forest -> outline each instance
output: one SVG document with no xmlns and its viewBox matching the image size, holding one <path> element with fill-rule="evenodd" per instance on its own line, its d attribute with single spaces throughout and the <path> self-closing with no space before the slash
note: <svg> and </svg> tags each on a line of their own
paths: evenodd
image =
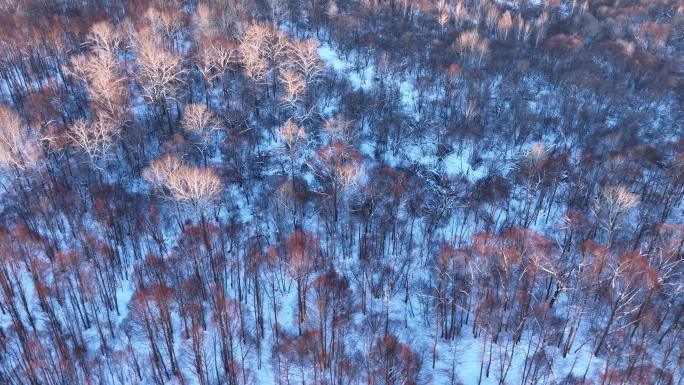
<svg viewBox="0 0 684 385">
<path fill-rule="evenodd" d="M 410 385 L 433 384 L 684 385 L 684 2 L 677 0 L 0 0 L 0 385 L 150 384 L 207 385 Z"/>
</svg>

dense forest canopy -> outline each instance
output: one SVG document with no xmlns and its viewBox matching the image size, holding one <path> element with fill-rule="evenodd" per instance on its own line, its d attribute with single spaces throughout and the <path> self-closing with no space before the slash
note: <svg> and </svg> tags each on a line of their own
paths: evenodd
<svg viewBox="0 0 684 385">
<path fill-rule="evenodd" d="M 316 0 L 172 0 L 96 1 L 1 0 L 0 13 L 0 383 L 13 385 L 130 384 L 569 384 L 680 384 L 684 382 L 684 139 L 681 125 L 684 103 L 684 3 L 678 0 Z"/>
</svg>

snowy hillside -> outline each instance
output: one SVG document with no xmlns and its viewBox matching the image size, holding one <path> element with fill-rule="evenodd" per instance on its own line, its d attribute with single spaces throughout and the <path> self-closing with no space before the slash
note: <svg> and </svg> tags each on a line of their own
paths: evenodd
<svg viewBox="0 0 684 385">
<path fill-rule="evenodd" d="M 13 0 L 0 3 L 0 262 L 0 384 L 22 385 L 123 384 L 325 384 L 414 385 L 425 384 L 681 384 L 684 380 L 684 142 L 682 128 L 684 41 L 684 7 L 679 2 L 432 0 L 401 1 L 163 0 L 52 2 Z"/>
</svg>

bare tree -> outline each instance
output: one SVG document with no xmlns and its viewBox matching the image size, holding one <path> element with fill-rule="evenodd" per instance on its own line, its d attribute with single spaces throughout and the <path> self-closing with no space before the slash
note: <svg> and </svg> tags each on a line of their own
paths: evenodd
<svg viewBox="0 0 684 385">
<path fill-rule="evenodd" d="M 524 42 L 528 41 L 532 33 L 532 28 L 531 24 L 524 19 L 520 13 L 516 17 L 516 28 L 517 40 Z"/>
<path fill-rule="evenodd" d="M 199 213 L 203 226 L 205 222 L 205 211 L 220 195 L 223 189 L 222 181 L 216 172 L 210 168 L 203 168 L 187 165 L 175 155 L 169 154 L 153 161 L 149 167 L 143 171 L 143 178 L 160 191 L 163 196 L 175 202 L 179 212 L 181 206 L 187 206 Z"/>
<path fill-rule="evenodd" d="M 159 10 L 153 7 L 148 8 L 144 15 L 149 22 L 152 28 L 156 34 L 161 36 L 169 43 L 167 43 L 172 51 L 179 51 L 181 46 L 176 44 L 182 34 L 184 26 L 183 23 L 183 19 L 179 5 L 167 4 L 165 7 Z"/>
<path fill-rule="evenodd" d="M 636 252 L 618 254 L 607 261 L 609 265 L 611 274 L 602 282 L 598 282 L 599 287 L 605 286 L 606 296 L 608 304 L 608 318 L 598 338 L 593 355 L 598 356 L 602 347 L 608 342 L 607 337 L 616 331 L 614 326 L 619 325 L 618 329 L 626 327 L 620 324 L 638 314 L 640 306 L 640 300 L 646 291 L 653 289 L 657 283 L 658 273 L 649 263 L 647 257 Z M 632 321 L 627 326 L 631 325 Z"/>
<path fill-rule="evenodd" d="M 290 42 L 289 49 L 289 64 L 301 73 L 304 78 L 306 84 L 309 86 L 319 81 L 322 77 L 325 66 L 323 62 L 320 59 L 317 52 L 318 48 L 318 41 L 314 38 L 309 39 L 295 39 Z"/>
<path fill-rule="evenodd" d="M 173 133 L 173 128 L 170 117 L 168 101 L 174 99 L 175 93 L 175 86 L 182 82 L 182 75 L 185 72 L 181 65 L 181 58 L 177 55 L 170 52 L 163 48 L 160 38 L 156 35 L 148 28 L 139 31 L 134 42 L 137 53 L 138 77 L 143 89 L 144 96 L 152 103 L 158 105 L 162 108 L 162 115 L 167 117 L 170 132 Z"/>
<path fill-rule="evenodd" d="M 455 43 L 459 51 L 459 54 L 464 57 L 472 52 L 476 51 L 480 38 L 479 33 L 475 30 L 470 30 L 461 33 Z"/>
<path fill-rule="evenodd" d="M 272 18 L 276 25 L 280 25 L 281 22 L 289 17 L 289 3 L 284 0 L 268 0 L 268 4 L 271 10 Z"/>
<path fill-rule="evenodd" d="M 201 41 L 206 38 L 210 40 L 217 36 L 219 31 L 217 30 L 212 8 L 208 5 L 204 3 L 199 3 L 195 12 L 192 17 L 192 25 L 194 32 L 194 39 L 197 41 Z"/>
<path fill-rule="evenodd" d="M 290 169 L 292 184 L 291 193 L 288 197 L 292 199 L 292 213 L 293 229 L 297 228 L 296 222 L 297 212 L 297 194 L 296 175 L 295 173 L 297 156 L 299 152 L 301 144 L 307 140 L 307 134 L 303 127 L 297 125 L 292 120 L 288 120 L 278 131 L 278 135 L 283 141 L 285 149 L 289 156 L 290 164 Z"/>
<path fill-rule="evenodd" d="M 210 65 L 211 72 L 214 72 L 214 78 L 220 79 L 224 96 L 224 97 L 228 103 L 229 90 L 227 77 L 226 76 L 228 71 L 234 72 L 237 71 L 238 57 L 238 46 L 236 42 L 230 39 L 217 39 L 212 42 L 207 59 Z"/>
<path fill-rule="evenodd" d="M 85 83 L 89 98 L 95 111 L 104 113 L 110 119 L 121 127 L 127 119 L 128 107 L 127 101 L 129 92 L 127 84 L 128 79 L 120 73 L 120 67 L 115 53 L 104 50 L 99 50 L 93 54 L 76 56 L 71 62 L 73 69 L 70 73 Z"/>
<path fill-rule="evenodd" d="M 331 18 L 332 18 L 336 17 L 339 13 L 339 9 L 336 4 L 333 0 L 328 0 L 327 4 L 326 5 L 326 14 Z"/>
<path fill-rule="evenodd" d="M 246 74 L 256 86 L 268 84 L 269 67 L 267 55 L 266 55 L 268 43 L 271 37 L 271 32 L 268 27 L 258 23 L 253 23 L 246 29 L 241 41 L 240 48 L 240 52 L 242 55 L 242 63 Z"/>
<path fill-rule="evenodd" d="M 280 71 L 279 81 L 283 86 L 283 91 L 280 98 L 284 106 L 292 110 L 296 116 L 297 104 L 302 101 L 302 95 L 306 89 L 306 84 L 302 75 L 298 72 L 289 68 L 285 68 Z"/>
<path fill-rule="evenodd" d="M 441 33 L 444 33 L 445 28 L 446 24 L 450 21 L 452 16 L 449 7 L 447 0 L 439 0 L 437 4 L 438 10 L 437 22 L 438 22 L 441 28 Z"/>
<path fill-rule="evenodd" d="M 487 7 L 486 12 L 484 18 L 485 24 L 487 31 L 491 33 L 497 25 L 497 21 L 499 18 L 499 11 L 495 3 L 490 3 Z"/>
<path fill-rule="evenodd" d="M 184 130 L 195 134 L 201 137 L 205 137 L 217 130 L 224 129 L 221 123 L 213 112 L 202 104 L 196 103 L 192 103 L 185 107 L 184 115 L 181 121 L 181 125 Z"/>
<path fill-rule="evenodd" d="M 518 170 L 522 178 L 525 182 L 524 187 L 525 194 L 523 211 L 524 213 L 522 225 L 525 227 L 529 226 L 531 222 L 536 221 L 538 211 L 534 213 L 534 219 L 531 219 L 531 215 L 532 199 L 536 197 L 540 191 L 540 186 L 544 179 L 544 170 L 543 166 L 548 157 L 548 152 L 544 145 L 540 143 L 534 143 L 526 151 L 525 155 L 519 160 Z"/>
<path fill-rule="evenodd" d="M 345 117 L 341 115 L 335 115 L 325 121 L 324 125 L 324 129 L 330 137 L 331 142 L 339 142 L 343 143 L 348 144 L 354 135 L 351 131 L 353 122 L 345 119 Z"/>
<path fill-rule="evenodd" d="M 106 21 L 101 21 L 93 24 L 91 28 L 90 35 L 87 39 L 88 42 L 99 51 L 103 51 L 110 54 L 115 54 L 119 48 L 119 47 L 122 42 L 122 37 L 118 32 L 116 28 Z"/>
<path fill-rule="evenodd" d="M 535 46 L 538 46 L 539 43 L 545 36 L 549 26 L 548 25 L 549 17 L 547 12 L 543 12 L 538 18 L 536 22 L 536 27 Z"/>
<path fill-rule="evenodd" d="M 96 168 L 100 167 L 99 163 L 105 161 L 115 143 L 118 132 L 117 127 L 109 120 L 98 115 L 93 122 L 88 122 L 84 120 L 78 120 L 69 128 L 68 137 L 73 144 L 85 151 L 92 163 Z"/>
<path fill-rule="evenodd" d="M 34 136 L 18 113 L 13 109 L 3 104 L 0 104 L 0 162 L 9 168 L 24 169 L 31 165 L 35 165 L 40 150 L 34 140 Z"/>
<path fill-rule="evenodd" d="M 459 28 L 463 22 L 466 18 L 466 10 L 461 1 L 459 1 L 453 5 L 452 10 L 451 8 L 451 13 L 453 17 L 456 28 Z"/>
<path fill-rule="evenodd" d="M 184 131 L 193 135 L 198 139 L 198 146 L 203 155 L 205 165 L 206 163 L 206 153 L 212 137 L 216 132 L 224 128 L 220 121 L 213 112 L 201 103 L 193 103 L 186 106 L 183 117 L 181 121 L 181 126 Z"/>
<path fill-rule="evenodd" d="M 628 191 L 627 189 L 621 186 L 606 186 L 601 191 L 600 199 L 596 202 L 595 209 L 598 218 L 602 217 L 603 226 L 607 233 L 607 247 L 610 247 L 614 232 L 619 228 L 622 223 L 623 216 L 632 208 L 638 205 L 639 201 L 637 195 Z"/>
<path fill-rule="evenodd" d="M 334 217 L 334 222 L 338 221 L 338 213 L 339 195 L 348 190 L 356 184 L 363 174 L 362 159 L 362 155 L 357 151 L 350 149 L 346 144 L 336 142 L 328 146 L 318 150 L 313 157 L 312 162 L 314 169 L 314 174 L 322 181 L 326 188 L 326 192 L 332 201 Z"/>
<path fill-rule="evenodd" d="M 470 121 L 476 117 L 479 113 L 479 107 L 477 101 L 474 100 L 470 100 L 466 103 L 465 103 L 462 109 L 463 116 L 465 120 L 466 121 Z"/>
<path fill-rule="evenodd" d="M 307 302 L 307 293 L 309 286 L 309 279 L 320 267 L 320 241 L 314 234 L 297 229 L 282 241 L 283 253 L 286 258 L 288 268 L 286 272 L 296 281 L 297 293 L 297 311 L 299 335 L 302 335 L 302 323 L 306 320 Z"/>
<path fill-rule="evenodd" d="M 484 57 L 489 51 L 489 42 L 487 39 L 483 39 L 479 41 L 475 48 L 475 53 L 477 53 L 478 57 L 478 63 L 477 61 L 478 66 L 482 64 L 481 63 Z"/>
<path fill-rule="evenodd" d="M 294 178 L 294 172 L 295 168 L 294 166 L 295 158 L 300 148 L 302 142 L 306 141 L 307 137 L 307 134 L 303 127 L 297 125 L 292 120 L 288 120 L 278 131 L 278 135 L 284 141 L 285 149 L 290 155 L 291 161 L 291 169 L 293 180 Z"/>
<path fill-rule="evenodd" d="M 506 40 L 509 32 L 513 24 L 511 16 L 509 11 L 507 10 L 501 17 L 498 21 L 497 26 L 497 36 L 503 40 Z"/>
</svg>

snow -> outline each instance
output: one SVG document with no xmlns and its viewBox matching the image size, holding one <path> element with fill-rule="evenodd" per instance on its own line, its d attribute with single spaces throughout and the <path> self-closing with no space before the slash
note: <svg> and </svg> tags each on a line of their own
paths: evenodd
<svg viewBox="0 0 684 385">
<path fill-rule="evenodd" d="M 527 328 L 518 344 L 514 344 L 502 336 L 498 343 L 491 344 L 491 335 L 481 335 L 476 338 L 472 335 L 472 324 L 466 325 L 453 340 L 437 339 L 437 361 L 432 369 L 432 348 L 435 341 L 434 299 L 426 298 L 427 289 L 413 286 L 412 291 L 424 294 L 412 294 L 406 303 L 398 288 L 378 299 L 369 294 L 367 315 L 354 314 L 352 326 L 356 339 L 349 341 L 350 349 L 366 353 L 369 344 L 381 334 L 368 332 L 371 314 L 386 311 L 389 315 L 389 330 L 422 356 L 424 381 L 433 384 L 452 384 L 452 376 L 466 384 L 501 384 L 503 373 L 499 362 L 513 350 L 510 370 L 506 375 L 505 383 L 521 383 L 528 350 L 538 348 L 547 352 L 546 366 L 550 371 L 546 383 L 560 383 L 570 374 L 593 377 L 605 367 L 604 358 L 592 356 L 593 342 L 587 321 L 582 323 L 577 341 L 566 358 L 560 357 L 560 350 L 541 341 Z M 392 167 L 421 166 L 430 175 L 454 177 L 464 176 L 471 184 L 487 176 L 492 169 L 504 176 L 512 176 L 516 163 L 529 144 L 494 143 L 495 151 L 479 153 L 475 142 L 453 144 L 456 149 L 438 158 L 438 144 L 427 139 L 427 134 L 417 138 L 404 139 L 378 156 L 378 149 L 372 140 L 362 140 L 359 146 L 366 165 L 382 162 Z M 413 81 L 394 74 L 382 79 L 375 64 L 360 65 L 363 61 L 352 53 L 347 62 L 328 44 L 322 44 L 317 51 L 331 69 L 348 79 L 356 90 L 373 91 L 375 83 L 382 81 L 399 91 L 404 113 L 415 123 L 428 121 L 418 111 L 418 100 L 431 100 L 435 95 L 421 96 Z M 269 362 L 277 314 L 280 329 L 284 335 L 297 336 L 297 298 L 293 280 L 283 271 L 285 284 L 279 282 L 275 298 L 277 313 L 273 314 L 269 288 L 264 289 L 266 325 L 264 344 L 261 349 L 261 368 L 257 369 L 255 348 L 246 353 L 257 384 L 274 384 L 275 371 Z M 225 221 L 237 212 L 238 221 L 259 231 L 271 229 L 275 224 L 261 220 L 270 219 L 262 205 L 248 204 L 243 190 L 236 185 L 229 185 L 225 193 L 226 202 L 219 217 Z M 118 337 L 111 345 L 122 349 L 128 341 L 122 335 L 130 316 L 129 304 L 136 288 L 128 270 L 129 279 L 118 282 L 116 293 L 120 314 L 112 313 Z M 431 277 L 425 261 L 433 250 L 423 250 L 422 246 L 416 246 L 408 270 L 413 284 L 430 282 Z M 458 234 L 454 224 L 462 219 L 456 214 L 445 222 L 449 224 L 429 235 L 455 241 L 457 235 L 466 238 L 476 229 L 467 216 L 463 223 L 465 230 Z M 267 128 L 263 130 L 258 150 L 277 159 L 283 156 L 282 145 Z M 255 197 L 267 196 L 268 183 L 283 174 L 274 160 L 262 175 L 268 181 L 253 185 Z M 27 271 L 22 271 L 22 285 L 31 301 L 31 313 L 40 314 L 33 283 Z M 352 276 L 359 263 L 357 255 L 346 255 L 335 267 L 348 276 Z M 187 340 L 182 333 L 181 321 L 176 313 L 173 318 L 175 348 L 178 352 Z M 94 327 L 84 333 L 91 352 L 99 352 L 99 338 Z M 149 186 L 140 179 L 135 179 L 126 184 L 130 192 L 149 194 Z M 523 204 L 515 191 L 508 206 L 512 211 L 510 218 L 523 211 Z M 494 360 L 488 377 L 480 378 L 483 355 L 493 355 Z M 553 311 L 563 318 L 568 305 L 567 293 L 562 293 Z M 133 341 L 134 350 L 145 359 L 149 349 L 144 338 Z M 177 225 L 164 233 L 168 250 L 174 247 L 172 240 L 178 237 Z M 304 228 L 321 227 L 319 218 L 312 214 L 305 218 Z M 557 137 L 548 133 L 539 140 L 549 149 L 556 145 Z M 424 233 L 430 229 L 424 222 L 416 226 L 415 239 L 424 239 Z M 301 172 L 300 176 L 315 189 L 317 182 L 312 172 Z M 7 330 L 11 323 L 9 314 L 0 314 L 0 327 Z M 143 100 L 138 96 L 138 106 L 133 107 L 137 116 L 146 114 Z M 393 264 L 384 268 L 397 275 L 394 264 L 400 253 L 392 249 Z M 334 115 L 337 111 L 333 100 L 323 110 L 324 114 Z M 230 257 L 243 258 L 244 248 L 241 243 Z M 529 102 L 532 109 L 540 113 L 543 104 L 534 100 Z M 209 160 L 212 165 L 218 165 L 223 159 L 216 153 Z M 359 302 L 361 294 L 358 286 L 352 285 L 354 298 Z M 75 247 L 68 239 L 60 240 L 62 248 Z M 254 304 L 246 302 L 247 314 L 254 314 Z M 90 218 L 85 218 L 88 228 L 98 227 Z M 261 278 L 268 283 L 277 278 L 272 275 Z M 193 376 L 188 370 L 183 369 L 191 384 Z M 403 221 L 406 215 L 402 208 L 397 214 Z M 230 296 L 237 297 L 236 289 L 228 289 Z M 607 123 L 612 126 L 619 122 L 610 117 Z M 266 242 L 269 246 L 275 242 L 268 234 Z M 209 341 L 215 336 L 210 328 L 207 333 Z M 379 280 L 382 274 L 378 273 L 370 279 Z M 502 226 L 501 221 L 495 219 L 495 226 Z M 532 224 L 533 228 L 541 230 L 541 225 Z M 311 154 L 300 154 L 302 160 Z M 491 87 L 496 89 L 501 78 Z M 39 328 L 45 327 L 39 319 Z"/>
<path fill-rule="evenodd" d="M 373 75 L 374 71 L 372 66 L 368 66 L 364 68 L 360 68 L 348 62 L 343 61 L 330 45 L 326 44 L 322 44 L 318 49 L 319 57 L 336 71 L 347 77 L 355 88 L 358 89 L 370 90 L 373 83 Z"/>
<path fill-rule="evenodd" d="M 442 168 L 448 175 L 466 175 L 472 182 L 486 175 L 486 171 L 479 166 L 474 167 L 470 165 L 471 155 L 471 148 L 467 147 L 458 152 L 454 151 L 449 154 L 438 164 L 434 155 L 426 151 L 425 143 L 406 143 L 400 147 L 402 157 L 397 157 L 388 150 L 383 156 L 384 162 L 393 167 L 400 165 L 405 161 L 409 164 L 418 163 L 433 169 Z M 357 90 L 362 89 L 369 92 L 373 86 L 375 66 L 370 65 L 363 68 L 356 67 L 352 61 L 346 61 L 328 44 L 321 44 L 318 50 L 319 57 L 332 69 L 348 79 Z M 412 82 L 407 79 L 398 79 L 392 78 L 382 80 L 397 83 L 400 92 L 402 104 L 406 113 L 419 120 L 421 116 L 418 112 L 418 92 Z M 361 143 L 360 150 L 367 158 L 371 159 L 375 158 L 375 144 L 371 141 L 365 141 Z M 335 109 L 330 105 L 326 112 L 333 114 Z"/>
<path fill-rule="evenodd" d="M 455 151 L 445 156 L 443 161 L 446 173 L 452 175 L 466 175 L 471 181 L 475 181 L 485 176 L 486 171 L 479 167 L 472 168 L 468 161 L 471 159 L 471 152 L 469 149 L 465 149 L 459 153 Z"/>
<path fill-rule="evenodd" d="M 389 296 L 389 303 L 383 304 L 383 299 L 369 299 L 369 313 L 373 309 L 380 310 L 389 305 L 390 318 L 396 333 L 401 341 L 411 341 L 412 347 L 420 349 L 423 359 L 423 372 L 432 384 L 452 384 L 452 375 L 466 385 L 477 384 L 499 384 L 503 373 L 498 361 L 511 353 L 503 348 L 505 341 L 491 345 L 489 340 L 485 347 L 483 335 L 473 338 L 471 325 L 467 325 L 454 340 L 439 339 L 436 347 L 437 357 L 434 370 L 432 366 L 432 346 L 434 342 L 434 325 L 427 325 L 417 310 L 421 306 L 413 295 L 407 305 L 397 296 Z M 384 163 L 393 167 L 409 164 L 419 164 L 434 172 L 451 176 L 465 176 L 471 183 L 488 175 L 487 164 L 495 164 L 498 172 L 505 176 L 515 169 L 516 160 L 521 156 L 521 147 L 505 147 L 501 153 L 477 153 L 472 143 L 459 144 L 459 148 L 438 159 L 430 144 L 419 142 L 404 143 L 397 154 L 387 151 L 381 157 Z M 543 365 L 549 370 L 548 383 L 561 383 L 571 374 L 580 378 L 586 374 L 591 378 L 606 364 L 602 358 L 592 356 L 592 341 L 583 341 L 581 332 L 578 340 L 566 358 L 560 357 L 560 348 L 538 346 L 547 352 L 548 361 Z M 330 45 L 322 44 L 318 52 L 322 60 L 342 76 L 346 76 L 355 88 L 370 92 L 373 80 L 373 65 L 361 68 L 355 66 L 352 60 L 345 62 Z M 515 384 L 521 382 L 528 350 L 545 343 L 527 331 L 516 346 L 511 343 L 508 349 L 513 349 L 510 369 L 506 374 L 505 383 Z M 405 79 L 382 79 L 398 86 L 405 112 L 417 121 L 421 119 L 417 105 L 418 93 L 412 82 Z M 360 150 L 367 159 L 375 159 L 376 149 L 373 141 L 362 141 Z M 557 137 L 547 134 L 541 141 L 548 150 L 557 144 Z M 494 358 L 489 377 L 485 377 L 488 356 L 491 348 Z M 366 321 L 364 317 L 358 315 L 355 319 L 356 327 L 360 328 Z M 416 280 L 426 280 L 425 272 L 418 269 Z M 483 350 L 486 355 L 484 372 L 480 374 Z M 522 210 L 521 202 L 511 202 L 512 209 Z M 472 165 L 476 154 L 484 160 Z M 563 300 L 559 299 L 555 309 L 562 309 Z M 334 113 L 334 108 L 329 106 L 325 113 Z M 529 102 L 534 110 L 537 102 L 533 100 Z M 360 340 L 358 348 L 364 348 Z"/>
<path fill-rule="evenodd" d="M 130 281 L 121 281 L 121 287 L 117 289 L 117 299 L 119 306 L 119 315 L 117 320 L 117 324 L 121 324 L 121 323 L 128 315 L 130 310 L 128 305 L 134 293 L 134 288 Z"/>
</svg>

